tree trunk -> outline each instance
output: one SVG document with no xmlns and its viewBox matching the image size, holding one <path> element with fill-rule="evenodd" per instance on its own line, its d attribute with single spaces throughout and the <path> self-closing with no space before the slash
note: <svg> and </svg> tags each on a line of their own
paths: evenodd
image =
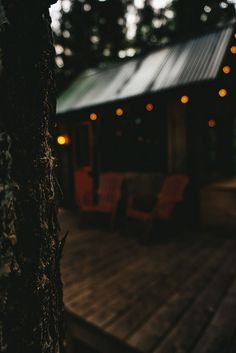
<svg viewBox="0 0 236 353">
<path fill-rule="evenodd" d="M 0 0 L 0 5 L 4 6 L 7 19 L 0 29 L 0 49 L 2 53 L 2 72 L 0 78 L 0 222 L 0 351 L 6 353 L 63 353 L 63 320 L 62 289 L 59 266 L 61 251 L 61 244 L 58 239 L 58 226 L 56 214 L 56 184 L 54 175 L 55 161 L 51 148 L 55 109 L 54 56 L 49 19 L 47 8 L 54 1 L 44 0 L 8 0 Z"/>
</svg>

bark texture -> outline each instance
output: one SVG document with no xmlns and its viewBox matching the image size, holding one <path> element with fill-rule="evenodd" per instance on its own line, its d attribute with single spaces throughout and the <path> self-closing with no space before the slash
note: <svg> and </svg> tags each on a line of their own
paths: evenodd
<svg viewBox="0 0 236 353">
<path fill-rule="evenodd" d="M 51 147 L 55 110 L 54 53 L 47 9 L 50 1 L 34 0 L 34 5 L 28 1 L 8 1 L 6 7 L 9 24 L 0 34 L 0 45 L 2 58 L 0 84 L 0 249 L 0 352 L 9 353 L 63 353 L 63 324 L 62 288 L 59 269 L 61 246 L 58 236 L 58 228 L 56 210 L 56 184 L 54 175 L 55 161 Z"/>
</svg>

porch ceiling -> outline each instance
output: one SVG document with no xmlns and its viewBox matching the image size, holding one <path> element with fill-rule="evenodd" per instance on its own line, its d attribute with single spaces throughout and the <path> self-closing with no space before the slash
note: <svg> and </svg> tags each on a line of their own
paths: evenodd
<svg viewBox="0 0 236 353">
<path fill-rule="evenodd" d="M 104 69 L 87 70 L 79 76 L 59 98 L 57 112 L 63 113 L 109 102 L 144 94 L 151 93 L 178 87 L 193 83 L 207 81 L 216 79 L 220 69 L 227 48 L 233 32 L 233 27 L 229 26 L 225 28 L 190 40 L 165 47 L 143 57 L 112 65 L 111 67 Z"/>
</svg>

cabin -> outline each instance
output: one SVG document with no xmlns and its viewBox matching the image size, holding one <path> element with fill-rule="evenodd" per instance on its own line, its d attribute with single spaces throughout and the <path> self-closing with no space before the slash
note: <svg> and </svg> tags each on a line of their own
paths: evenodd
<svg viewBox="0 0 236 353">
<path fill-rule="evenodd" d="M 112 64 L 104 68 L 88 69 L 77 78 L 59 98 L 57 111 L 58 127 L 57 143 L 61 164 L 60 178 L 64 194 L 64 202 L 67 206 L 75 203 L 75 191 L 78 186 L 77 173 L 82 171 L 92 178 L 94 191 L 98 188 L 99 176 L 108 172 L 122 173 L 127 176 L 138 176 L 144 180 L 147 189 L 155 186 L 155 181 L 150 183 L 154 176 L 180 173 L 188 175 L 198 191 L 208 185 L 233 179 L 236 175 L 236 118 L 234 105 L 236 82 L 236 34 L 232 23 L 224 27 L 203 35 L 160 48 L 149 54 Z M 207 199 L 209 194 L 204 194 L 203 198 Z M 199 204 L 200 193 L 196 198 Z M 231 188 L 235 193 L 235 186 Z"/>
<path fill-rule="evenodd" d="M 236 35 L 233 24 L 210 33 L 161 48 L 147 55 L 112 64 L 108 67 L 85 70 L 58 99 L 58 122 L 57 141 L 61 183 L 64 194 L 64 206 L 78 205 L 81 189 L 84 193 L 92 189 L 95 202 L 102 184 L 111 188 L 105 177 L 110 174 L 125 180 L 126 192 L 140 195 L 140 200 L 135 205 L 145 208 L 150 200 L 146 196 L 160 194 L 160 186 L 176 174 L 186 177 L 192 183 L 194 205 L 193 210 L 198 211 L 205 226 L 228 225 L 236 229 L 236 115 L 234 111 L 234 96 L 236 81 Z M 185 352 L 191 353 L 222 352 L 235 352 L 236 343 L 235 339 L 236 281 L 234 266 L 236 257 L 236 241 L 225 232 L 219 238 L 216 232 L 188 231 L 169 238 L 166 232 L 156 232 L 151 246 L 138 241 L 136 232 L 134 237 L 118 232 L 105 232 L 100 229 L 78 229 L 78 214 L 60 208 L 60 222 L 63 236 L 69 230 L 69 235 L 62 260 L 62 274 L 68 333 L 68 352 L 115 353 L 162 353 Z M 146 217 L 148 212 L 129 209 L 128 216 Z M 162 186 L 161 193 L 166 189 L 173 195 L 179 190 Z"/>
</svg>

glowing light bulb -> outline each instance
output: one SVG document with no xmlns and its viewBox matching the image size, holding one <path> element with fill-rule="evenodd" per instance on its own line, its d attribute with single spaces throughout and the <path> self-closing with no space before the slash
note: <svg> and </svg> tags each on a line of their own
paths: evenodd
<svg viewBox="0 0 236 353">
<path fill-rule="evenodd" d="M 115 112 L 116 114 L 116 116 L 120 117 L 124 115 L 124 110 L 121 108 L 117 108 Z"/>
<path fill-rule="evenodd" d="M 222 69 L 225 74 L 229 74 L 231 71 L 231 67 L 228 65 L 227 65 L 222 68 L 224 69 Z"/>
<path fill-rule="evenodd" d="M 227 90 L 223 88 L 218 91 L 218 95 L 222 98 L 226 96 L 228 92 L 227 91 Z"/>
<path fill-rule="evenodd" d="M 66 135 L 61 135 L 57 137 L 57 143 L 60 145 L 68 145 L 70 141 L 69 142 L 69 137 Z"/>
<path fill-rule="evenodd" d="M 216 120 L 214 119 L 210 119 L 208 122 L 208 127 L 210 128 L 214 128 L 216 125 Z"/>
<path fill-rule="evenodd" d="M 189 97 L 186 95 L 185 95 L 181 97 L 181 101 L 183 104 L 187 104 L 189 101 Z"/>
<path fill-rule="evenodd" d="M 96 121 L 98 117 L 96 113 L 91 113 L 90 116 L 90 120 L 95 121 Z"/>
<path fill-rule="evenodd" d="M 153 111 L 154 107 L 155 106 L 151 103 L 147 103 L 149 104 L 146 104 L 146 110 L 149 112 Z"/>
<path fill-rule="evenodd" d="M 232 54 L 236 54 L 236 46 L 232 46 L 230 49 L 230 50 Z"/>
</svg>

